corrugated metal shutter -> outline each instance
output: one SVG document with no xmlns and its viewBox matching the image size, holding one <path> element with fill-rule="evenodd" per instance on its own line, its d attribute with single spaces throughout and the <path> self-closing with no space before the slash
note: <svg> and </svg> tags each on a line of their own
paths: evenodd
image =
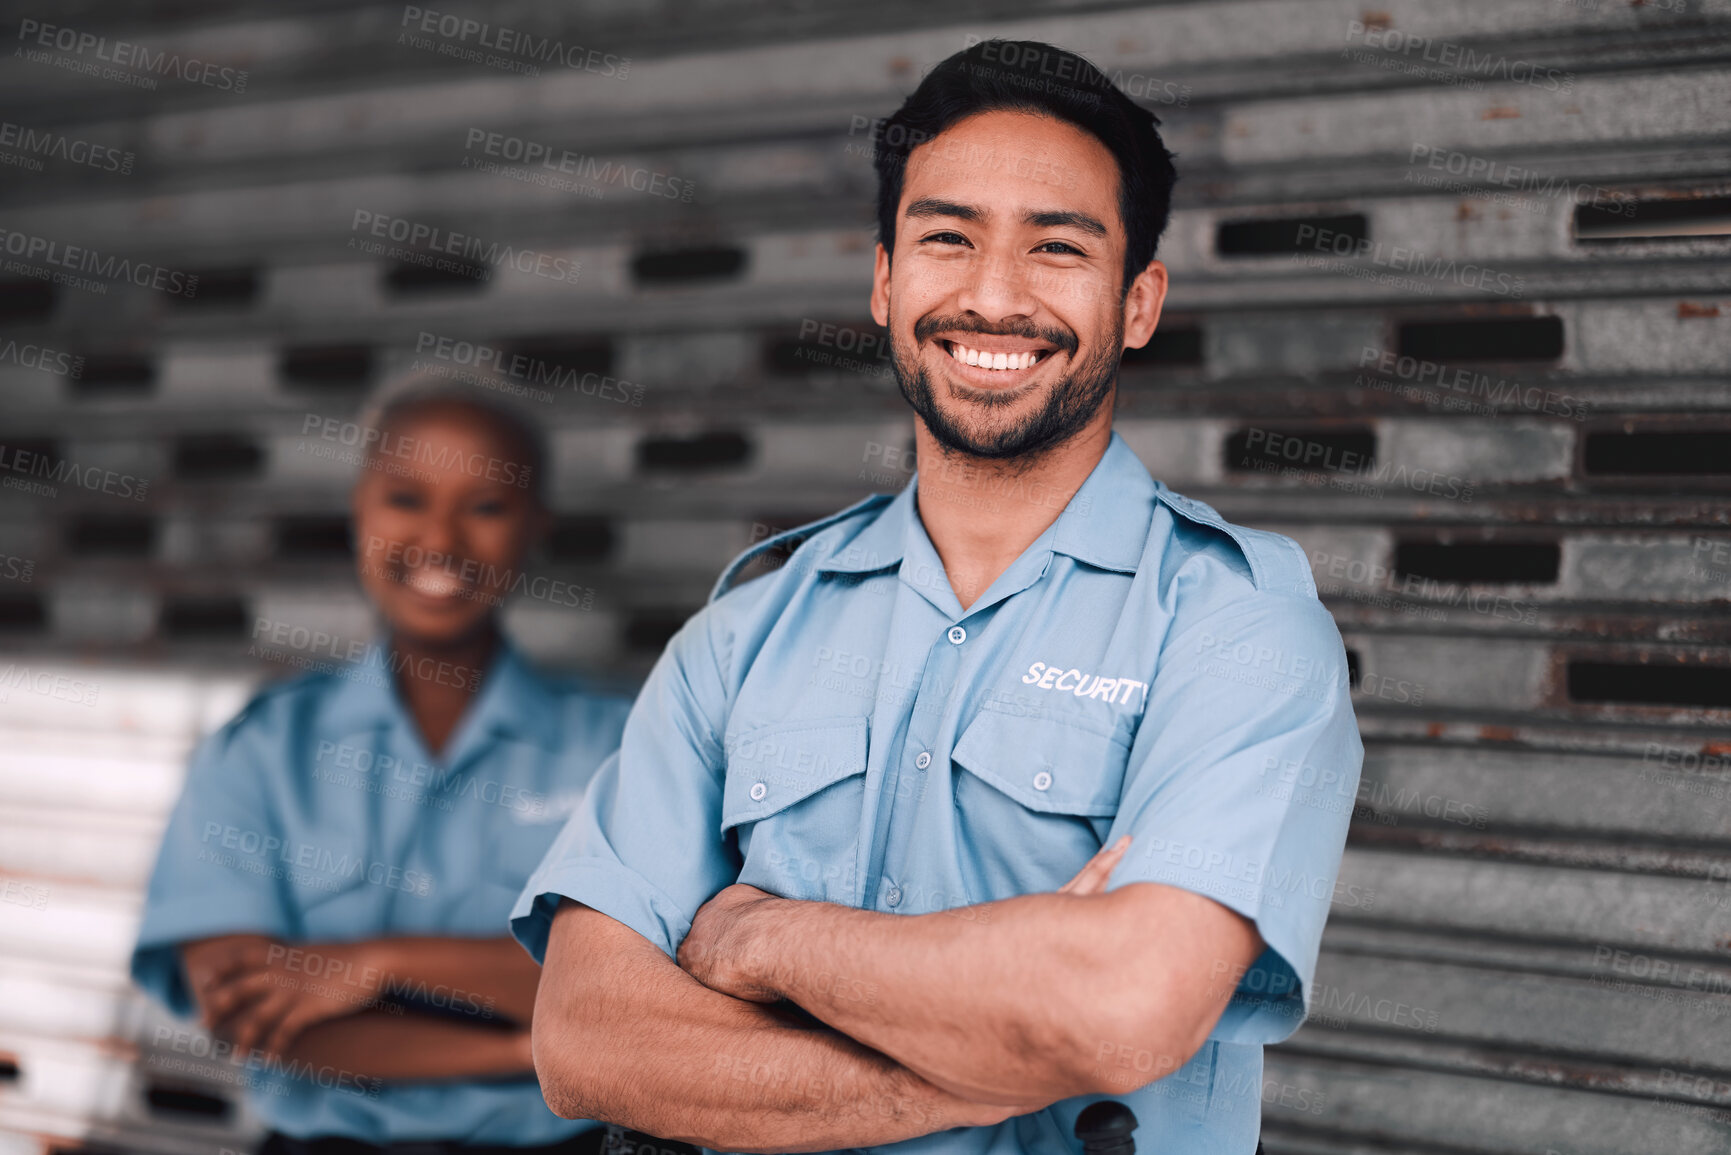
<svg viewBox="0 0 1731 1155">
<path fill-rule="evenodd" d="M 1145 5 L 885 5 L 819 12 L 799 3 L 445 8 L 561 43 L 563 62 L 414 21 L 403 6 L 237 4 L 167 31 L 137 27 L 136 11 L 90 0 L 36 20 L 213 61 L 236 72 L 200 82 L 131 61 L 114 76 L 79 74 L 105 51 L 33 41 L 0 68 L 0 96 L 27 137 L 4 143 L 5 260 L 43 268 L 33 239 L 161 266 L 166 287 L 47 285 L 15 265 L 0 272 L 4 477 L 57 490 L 0 489 L 0 622 L 13 663 L 94 685 L 95 706 L 16 687 L 6 700 L 0 942 L 0 1125 L 38 1144 L 216 1151 L 248 1133 L 222 1069 L 181 1063 L 121 971 L 147 863 L 186 748 L 262 670 L 283 673 L 313 642 L 248 661 L 251 636 L 282 623 L 347 639 L 367 636 L 342 534 L 345 423 L 367 384 L 406 365 L 510 357 L 555 436 L 558 526 L 545 571 L 584 590 L 581 608 L 528 598 L 512 610 L 519 634 L 546 658 L 636 675 L 737 548 L 908 477 L 908 422 L 867 315 L 872 129 L 933 62 L 986 35 L 1043 39 L 1085 52 L 1164 118 L 1184 178 L 1164 256 L 1175 287 L 1161 335 L 1126 366 L 1119 428 L 1158 476 L 1238 520 L 1283 530 L 1303 543 L 1351 648 L 1368 765 L 1356 798 L 1304 780 L 1281 784 L 1357 816 L 1319 972 L 1315 1019 L 1270 1056 L 1264 1094 L 1269 1152 L 1622 1152 L 1731 1150 L 1731 654 L 1725 622 L 1731 591 L 1731 239 L 1731 5 L 1721 0 L 1279 1 Z M 432 244 L 457 234 L 532 257 L 478 278 L 389 259 L 394 230 Z M 74 142 L 115 150 L 77 164 Z"/>
</svg>

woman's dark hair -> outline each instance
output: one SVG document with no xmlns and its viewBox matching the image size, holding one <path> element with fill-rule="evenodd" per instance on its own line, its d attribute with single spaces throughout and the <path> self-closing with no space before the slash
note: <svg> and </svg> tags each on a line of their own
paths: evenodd
<svg viewBox="0 0 1731 1155">
<path fill-rule="evenodd" d="M 487 372 L 464 372 L 461 377 L 415 368 L 380 385 L 364 404 L 356 422 L 365 433 L 368 446 L 382 441 L 382 434 L 395 431 L 426 411 L 446 407 L 461 407 L 492 426 L 509 444 L 530 495 L 538 505 L 546 508 L 549 496 L 547 469 L 550 456 L 546 439 L 541 430 L 542 422 L 505 397 L 511 384 Z"/>
<path fill-rule="evenodd" d="M 893 255 L 897 216 L 908 156 L 916 148 L 967 117 L 987 111 L 1019 111 L 1055 117 L 1092 134 L 1115 156 L 1120 173 L 1119 206 L 1127 237 L 1123 290 L 1153 259 L 1170 214 L 1171 192 L 1177 176 L 1171 158 L 1157 130 L 1158 118 L 1123 94 L 1097 67 L 1075 54 L 1041 42 L 992 40 L 982 41 L 938 63 L 891 118 L 879 125 L 874 137 L 874 159 L 878 180 L 877 214 L 879 241 Z"/>
</svg>

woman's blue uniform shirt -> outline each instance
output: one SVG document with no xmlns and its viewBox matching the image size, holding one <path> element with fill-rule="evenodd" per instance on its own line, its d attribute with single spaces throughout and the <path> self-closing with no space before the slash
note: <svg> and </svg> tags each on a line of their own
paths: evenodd
<svg viewBox="0 0 1731 1155">
<path fill-rule="evenodd" d="M 811 535 L 778 572 L 728 591 L 738 561 L 718 583 L 716 597 L 673 638 L 635 704 L 619 754 L 606 765 L 515 906 L 513 930 L 539 958 L 560 895 L 619 919 L 673 956 L 700 904 L 735 880 L 784 896 L 914 914 L 1057 889 L 1100 847 L 1127 833 L 1135 839 L 1109 886 L 1149 880 L 1201 893 L 1253 920 L 1269 948 L 1246 974 L 1219 976 L 1237 992 L 1208 1042 L 1186 1067 L 1166 1072 L 1133 1040 L 1101 1040 L 1102 1071 L 1144 1089 L 1116 1095 L 1137 1113 L 1144 1151 L 1240 1154 L 1254 1150 L 1262 1098 L 1262 1045 L 1286 1038 L 1302 1020 L 1363 757 L 1352 712 L 1344 648 L 1297 545 L 1282 536 L 1228 525 L 1210 508 L 1166 490 L 1115 434 L 1100 463 L 1054 523 L 964 612 L 914 508 L 914 484 L 896 498 L 874 497 L 798 533 Z M 893 1146 L 902 1154 L 987 1155 L 1078 1150 L 1070 1130 L 1087 1097 L 991 1127 L 951 1130 Z M 1037 490 L 978 500 L 1040 500 Z"/>
<path fill-rule="evenodd" d="M 172 813 L 151 882 L 132 969 L 134 980 L 180 1015 L 195 1013 L 176 948 L 187 941 L 233 933 L 262 933 L 293 942 L 353 940 L 393 936 L 493 937 L 506 933 L 511 904 L 602 760 L 617 747 L 629 703 L 549 680 L 504 645 L 440 760 L 431 756 L 397 695 L 379 650 L 343 674 L 312 674 L 267 687 L 194 753 L 182 795 Z M 256 1055 L 243 1068 L 254 1108 L 270 1127 L 297 1137 L 340 1135 L 376 1144 L 435 1139 L 506 1145 L 546 1145 L 595 1124 L 560 1119 L 546 1107 L 534 1078 L 376 1086 L 335 1072 L 295 1079 Z M 407 994 L 478 1017 L 488 1013 L 483 999 L 412 985 Z M 324 981 L 367 999 L 381 983 L 328 977 Z"/>
</svg>

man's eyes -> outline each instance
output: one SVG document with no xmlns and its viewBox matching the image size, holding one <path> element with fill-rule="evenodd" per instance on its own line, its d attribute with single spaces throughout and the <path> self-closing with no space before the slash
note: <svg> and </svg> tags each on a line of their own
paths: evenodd
<svg viewBox="0 0 1731 1155">
<path fill-rule="evenodd" d="M 1032 252 L 1069 256 L 1086 256 L 1085 252 L 1071 243 L 1057 240 L 1042 243 L 1034 248 Z M 922 238 L 922 243 L 934 244 L 971 246 L 967 238 L 957 232 L 943 231 Z"/>
</svg>

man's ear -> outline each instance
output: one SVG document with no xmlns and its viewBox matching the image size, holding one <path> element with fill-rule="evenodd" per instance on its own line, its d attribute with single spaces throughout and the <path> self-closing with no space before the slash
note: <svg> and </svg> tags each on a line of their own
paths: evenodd
<svg viewBox="0 0 1731 1155">
<path fill-rule="evenodd" d="M 1139 348 L 1146 344 L 1156 329 L 1162 310 L 1168 287 L 1168 273 L 1163 263 L 1156 258 L 1132 281 L 1124 300 L 1124 343 L 1127 348 Z"/>
<path fill-rule="evenodd" d="M 880 241 L 875 248 L 873 286 L 870 300 L 872 316 L 877 324 L 887 327 L 889 322 L 889 292 L 890 256 Z"/>
</svg>

